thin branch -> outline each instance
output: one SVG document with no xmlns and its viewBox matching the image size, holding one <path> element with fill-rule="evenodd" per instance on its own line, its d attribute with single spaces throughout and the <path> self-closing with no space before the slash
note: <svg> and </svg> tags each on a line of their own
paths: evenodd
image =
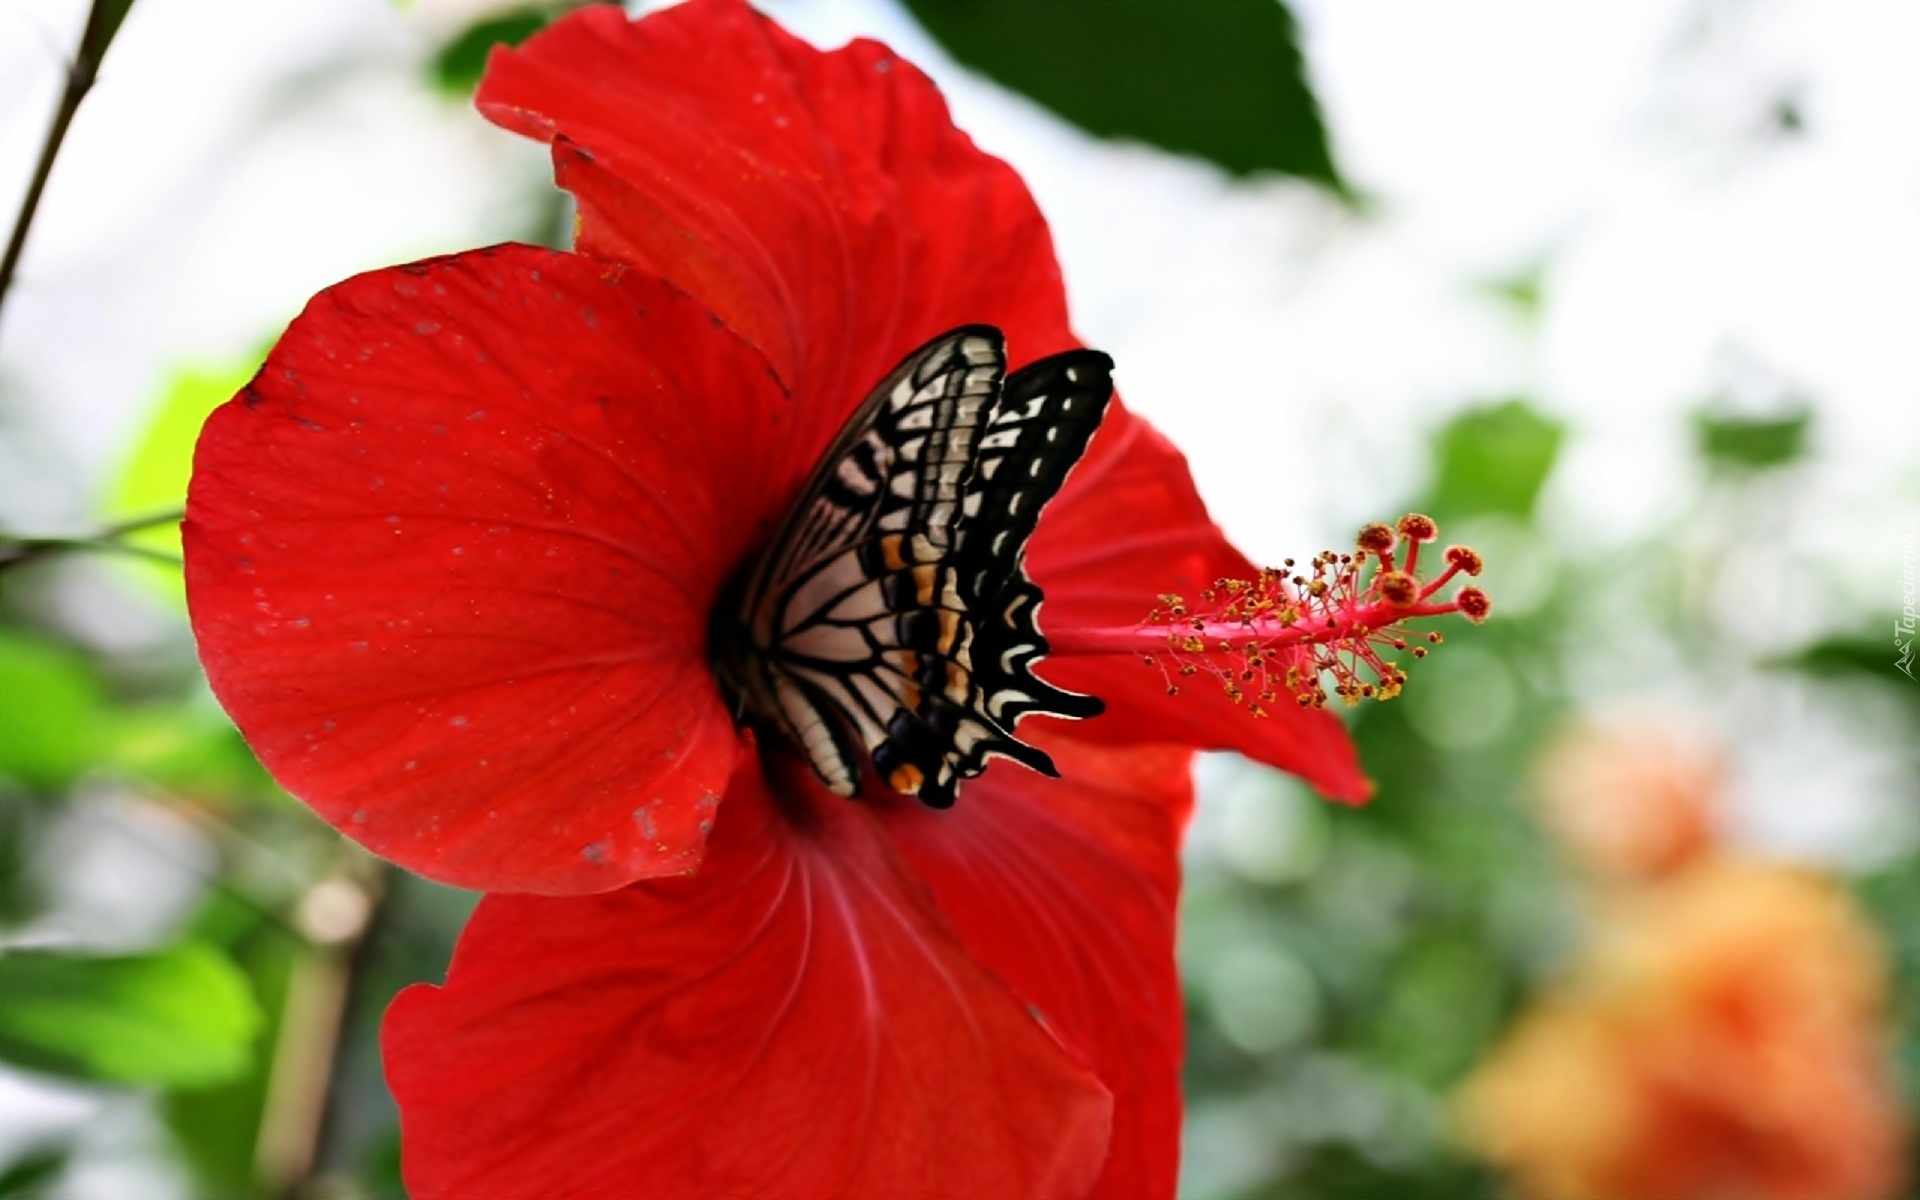
<svg viewBox="0 0 1920 1200">
<path fill-rule="evenodd" d="M 63 552 L 99 552 L 121 554 L 176 567 L 182 564 L 178 556 L 124 541 L 127 535 L 154 527 L 178 524 L 185 516 L 179 509 L 116 522 L 89 536 L 17 538 L 0 533 L 0 571 L 40 558 Z"/>
<path fill-rule="evenodd" d="M 98 536 L 107 539 L 118 539 L 128 534 L 159 526 L 180 524 L 184 519 L 185 513 L 178 508 L 121 520 L 106 527 Z"/>
<path fill-rule="evenodd" d="M 5 250 L 0 259 L 0 309 L 4 308 L 29 232 L 56 159 L 79 106 L 96 81 L 102 59 L 130 8 L 133 0 L 94 0 L 75 56 L 68 68 L 65 84 Z"/>
<path fill-rule="evenodd" d="M 309 942 L 289 979 L 255 1147 L 255 1168 L 267 1195 L 286 1200 L 310 1195 L 321 1148 L 332 1114 L 336 1081 L 348 1043 L 346 1039 L 357 993 L 367 978 L 374 931 L 385 915 L 389 889 L 388 868 L 365 853 L 346 845 L 336 869 L 311 889 L 295 911 Z"/>
</svg>

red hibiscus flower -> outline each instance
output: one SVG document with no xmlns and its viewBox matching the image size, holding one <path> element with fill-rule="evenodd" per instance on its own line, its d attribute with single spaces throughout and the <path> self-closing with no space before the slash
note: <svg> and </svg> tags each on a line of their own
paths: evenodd
<svg viewBox="0 0 1920 1200">
<path fill-rule="evenodd" d="M 266 766 L 320 815 L 377 853 L 434 879 L 497 893 L 482 900 L 442 988 L 415 987 L 393 1005 L 385 1043 L 417 1197 L 1145 1197 L 1171 1195 L 1177 1160 L 1181 1031 L 1172 924 L 1191 747 L 1228 747 L 1301 775 L 1332 797 L 1358 799 L 1366 788 L 1338 724 L 1312 707 L 1249 720 L 1235 685 L 1177 690 L 1125 649 L 1160 592 L 1201 593 L 1222 576 L 1280 585 L 1255 573 L 1209 521 L 1178 453 L 1117 401 L 1028 545 L 1027 566 L 1046 599 L 1047 683 L 1105 700 L 1098 720 L 1021 727 L 1061 778 L 999 764 L 941 812 L 872 786 L 852 801 L 828 793 L 776 730 L 744 733 L 709 649 L 728 596 L 862 399 L 916 346 L 961 325 L 997 327 L 1014 367 L 1075 346 L 1046 226 L 1016 174 L 958 133 L 929 80 L 873 42 L 817 52 L 734 0 L 696 0 L 635 23 L 610 5 L 583 9 L 491 63 L 478 103 L 499 124 L 551 142 L 559 181 L 580 203 L 575 253 L 506 245 L 361 275 L 316 296 L 241 394 L 211 417 L 199 446 L 185 529 L 189 604 L 210 682 Z M 1326 619 L 1364 652 L 1380 599 L 1336 590 L 1346 604 Z"/>
</svg>

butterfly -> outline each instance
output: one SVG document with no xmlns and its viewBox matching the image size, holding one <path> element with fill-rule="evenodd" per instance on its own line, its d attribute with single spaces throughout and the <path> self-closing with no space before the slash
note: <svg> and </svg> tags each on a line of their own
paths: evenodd
<svg viewBox="0 0 1920 1200">
<path fill-rule="evenodd" d="M 969 325 L 944 333 L 913 352 L 871 391 L 827 450 L 767 546 L 750 567 L 715 660 L 743 712 L 797 745 L 826 789 L 841 795 L 857 795 L 866 766 L 892 789 L 940 809 L 953 804 L 960 781 L 977 776 L 996 755 L 1057 776 L 1049 755 L 1015 736 L 1015 724 L 1033 712 L 1078 719 L 1102 712 L 1099 699 L 1061 690 L 1038 678 L 1031 668 L 1049 649 L 1036 624 L 1043 594 L 1025 572 L 1025 547 L 1041 513 L 1083 454 L 1104 415 L 1112 394 L 1112 359 L 1096 350 L 1069 350 L 1007 374 L 1004 337 L 991 326 Z"/>
</svg>

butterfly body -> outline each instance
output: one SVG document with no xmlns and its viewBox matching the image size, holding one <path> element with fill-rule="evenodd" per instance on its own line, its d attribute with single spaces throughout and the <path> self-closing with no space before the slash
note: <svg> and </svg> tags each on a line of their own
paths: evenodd
<svg viewBox="0 0 1920 1200">
<path fill-rule="evenodd" d="M 979 774 L 991 756 L 1005 756 L 1054 775 L 1048 756 L 1014 737 L 1014 726 L 1028 712 L 1083 718 L 1100 712 L 1100 701 L 1053 688 L 1030 671 L 1047 649 L 1036 623 L 1042 595 L 1024 571 L 1024 549 L 1038 516 L 1084 451 L 1111 398 L 1111 360 L 1096 351 L 1070 351 L 1007 375 L 1003 338 L 989 326 L 966 326 L 940 336 L 911 354 L 873 390 L 836 438 L 749 574 L 719 638 L 717 665 L 749 717 L 777 728 L 803 753 L 824 786 L 840 795 L 856 795 L 867 766 L 889 787 L 939 808 L 951 804 L 960 780 Z"/>
</svg>

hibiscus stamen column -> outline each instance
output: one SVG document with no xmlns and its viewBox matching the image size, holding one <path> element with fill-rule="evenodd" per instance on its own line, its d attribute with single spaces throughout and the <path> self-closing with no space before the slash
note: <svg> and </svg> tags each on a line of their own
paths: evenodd
<svg viewBox="0 0 1920 1200">
<path fill-rule="evenodd" d="M 1417 574 L 1421 546 L 1438 538 L 1436 523 L 1422 514 L 1408 514 L 1393 527 L 1376 522 L 1360 530 L 1353 553 L 1322 552 L 1302 566 L 1288 558 L 1280 568 L 1264 568 L 1252 579 L 1219 578 L 1193 602 L 1177 594 L 1164 594 L 1142 622 L 1131 626 L 1049 630 L 1049 642 L 1056 655 L 1132 654 L 1165 673 L 1169 694 L 1178 694 L 1182 680 L 1208 675 L 1219 683 L 1231 701 L 1262 717 L 1284 696 L 1301 708 L 1324 708 L 1331 694 L 1351 706 L 1365 699 L 1390 699 L 1402 690 L 1408 674 L 1385 654 L 1405 651 L 1418 660 L 1443 639 L 1437 630 L 1420 635 L 1419 645 L 1403 626 L 1409 620 L 1458 614 L 1478 624 L 1492 611 L 1489 596 L 1477 586 L 1463 586 L 1446 599 L 1437 595 L 1460 575 L 1477 576 L 1483 567 L 1479 554 L 1464 546 L 1449 546 L 1444 553 L 1445 568 L 1425 582 Z"/>
</svg>

